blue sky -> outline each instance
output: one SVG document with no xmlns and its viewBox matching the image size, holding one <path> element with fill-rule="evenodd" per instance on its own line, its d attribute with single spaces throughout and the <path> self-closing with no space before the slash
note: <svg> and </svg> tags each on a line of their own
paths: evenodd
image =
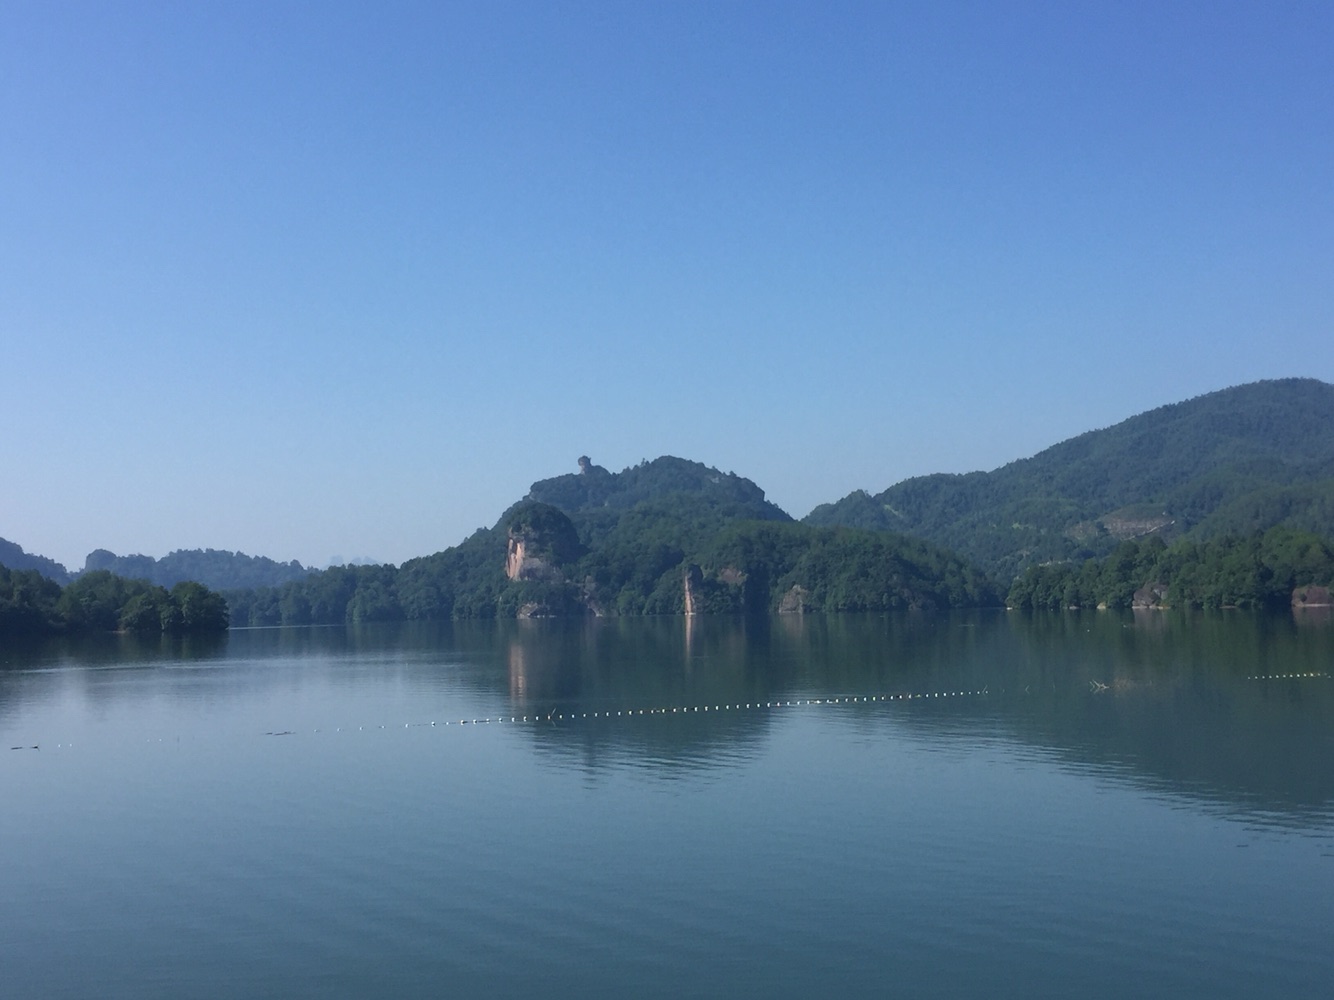
<svg viewBox="0 0 1334 1000">
<path fill-rule="evenodd" d="M 0 364 L 7 405 L 0 535 L 77 568 L 93 547 L 160 556 L 175 548 L 216 547 L 323 565 L 334 555 L 396 561 L 446 548 L 495 518 L 535 480 L 573 470 L 581 453 L 614 470 L 667 453 L 748 475 L 795 517 L 819 503 L 928 472 L 988 469 L 1155 406 L 1260 378 L 1334 375 L 1334 6 L 1327 3 L 179 3 L 7 2 L 0 10 Z"/>
</svg>

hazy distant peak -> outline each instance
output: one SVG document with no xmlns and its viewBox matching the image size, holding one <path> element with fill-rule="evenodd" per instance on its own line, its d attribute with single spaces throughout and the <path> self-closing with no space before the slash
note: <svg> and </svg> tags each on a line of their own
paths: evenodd
<svg viewBox="0 0 1334 1000">
<path fill-rule="evenodd" d="M 296 561 L 281 563 L 263 556 L 250 556 L 240 552 L 210 549 L 175 550 L 160 559 L 138 554 L 119 556 L 105 549 L 96 549 L 87 556 L 83 572 L 107 570 L 119 576 L 131 579 L 144 579 L 167 588 L 183 581 L 191 580 L 219 590 L 277 586 L 307 576 L 311 571 Z"/>
<path fill-rule="evenodd" d="M 16 543 L 0 538 L 0 565 L 12 570 L 35 570 L 45 577 L 63 585 L 69 582 L 71 575 L 65 566 L 44 556 L 28 553 Z"/>
</svg>

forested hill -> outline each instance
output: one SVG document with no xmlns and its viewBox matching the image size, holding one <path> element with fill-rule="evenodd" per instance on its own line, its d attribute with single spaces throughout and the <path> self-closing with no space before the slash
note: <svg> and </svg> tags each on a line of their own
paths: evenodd
<svg viewBox="0 0 1334 1000">
<path fill-rule="evenodd" d="M 63 565 L 43 556 L 28 553 L 16 543 L 0 538 L 0 566 L 13 570 L 35 570 L 45 578 L 62 585 L 70 581 L 71 575 Z"/>
<path fill-rule="evenodd" d="M 105 549 L 97 549 L 87 556 L 83 572 L 108 571 L 122 578 L 145 580 L 156 585 L 169 588 L 181 582 L 193 581 L 217 590 L 242 589 L 278 585 L 307 576 L 311 571 L 296 561 L 282 563 L 263 556 L 250 556 L 240 552 L 209 549 L 177 550 L 159 559 L 143 555 L 119 556 Z"/>
<path fill-rule="evenodd" d="M 1001 578 L 1011 578 L 1029 565 L 1104 555 L 1123 539 L 1148 536 L 1204 538 L 1261 531 L 1277 525 L 1334 536 L 1334 392 L 1334 386 L 1313 379 L 1286 379 L 1239 386 L 1142 413 L 1106 429 L 1091 431 L 993 471 L 956 475 L 935 474 L 903 481 L 873 496 L 859 490 L 837 502 L 816 507 L 804 520 L 807 524 L 891 530 L 921 537 L 968 556 Z"/>
<path fill-rule="evenodd" d="M 456 547 L 394 566 L 337 567 L 279 587 L 227 593 L 234 625 L 312 624 L 394 620 L 547 616 L 838 611 L 997 605 L 1002 594 L 983 574 L 935 545 L 893 534 L 797 525 L 750 481 L 692 462 L 666 456 L 614 474 L 581 458 L 579 473 L 535 482 L 526 498 L 507 510 L 495 527 L 480 530 Z"/>
</svg>

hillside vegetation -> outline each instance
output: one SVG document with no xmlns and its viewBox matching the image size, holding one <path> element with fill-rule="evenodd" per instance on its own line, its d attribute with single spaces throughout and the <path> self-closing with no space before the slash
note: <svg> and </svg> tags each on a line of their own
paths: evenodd
<svg viewBox="0 0 1334 1000">
<path fill-rule="evenodd" d="M 1001 578 L 1010 579 L 1031 565 L 1106 555 L 1125 539 L 1158 535 L 1169 541 L 1182 537 L 1204 540 L 1227 534 L 1247 534 L 1281 525 L 1334 536 L 1334 409 L 1334 386 L 1310 379 L 1290 379 L 1239 386 L 1145 412 L 1104 430 L 1091 431 L 991 472 L 925 476 L 903 481 L 873 496 L 861 491 L 812 511 L 803 521 L 818 526 L 841 525 L 906 533 L 952 548 Z"/>
<path fill-rule="evenodd" d="M 1334 578 L 1334 545 L 1324 538 L 1282 526 L 1246 536 L 1226 536 L 1199 543 L 1184 538 L 1169 547 L 1159 538 L 1121 542 L 1107 558 L 1031 567 L 1013 583 L 1006 600 L 1009 607 L 1033 609 L 1165 607 L 1278 609 L 1297 604 L 1329 605 Z"/>
</svg>

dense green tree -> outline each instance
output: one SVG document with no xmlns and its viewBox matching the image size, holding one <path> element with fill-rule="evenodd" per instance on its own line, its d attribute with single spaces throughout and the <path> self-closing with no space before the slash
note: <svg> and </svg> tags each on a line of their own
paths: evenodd
<svg viewBox="0 0 1334 1000">
<path fill-rule="evenodd" d="M 184 620 L 180 604 L 161 587 L 146 585 L 127 600 L 120 610 L 118 622 L 120 630 L 140 633 L 173 632 L 183 628 Z"/>
<path fill-rule="evenodd" d="M 197 583 L 180 583 L 172 592 L 143 580 L 126 580 L 103 569 L 83 574 L 64 589 L 34 571 L 11 571 L 0 566 L 0 634 L 20 632 L 69 632 L 126 631 L 135 632 L 222 631 L 228 627 L 228 605 L 222 596 Z"/>
<path fill-rule="evenodd" d="M 58 604 L 61 597 L 61 586 L 35 569 L 13 570 L 0 565 L 0 634 L 9 633 L 54 631 L 61 626 Z"/>
<path fill-rule="evenodd" d="M 72 630 L 114 631 L 118 628 L 121 610 L 130 597 L 126 581 L 106 570 L 97 570 L 83 574 L 64 589 L 57 607 L 62 618 Z"/>
<path fill-rule="evenodd" d="M 199 583 L 191 581 L 179 583 L 172 588 L 170 595 L 180 609 L 181 615 L 181 628 L 187 631 L 210 631 L 227 629 L 229 616 L 227 603 L 222 596 Z"/>
<path fill-rule="evenodd" d="M 309 584 L 303 581 L 302 583 L 290 583 L 281 588 L 278 604 L 281 624 L 285 626 L 298 626 L 314 624 L 310 599 L 303 589 Z"/>
</svg>

